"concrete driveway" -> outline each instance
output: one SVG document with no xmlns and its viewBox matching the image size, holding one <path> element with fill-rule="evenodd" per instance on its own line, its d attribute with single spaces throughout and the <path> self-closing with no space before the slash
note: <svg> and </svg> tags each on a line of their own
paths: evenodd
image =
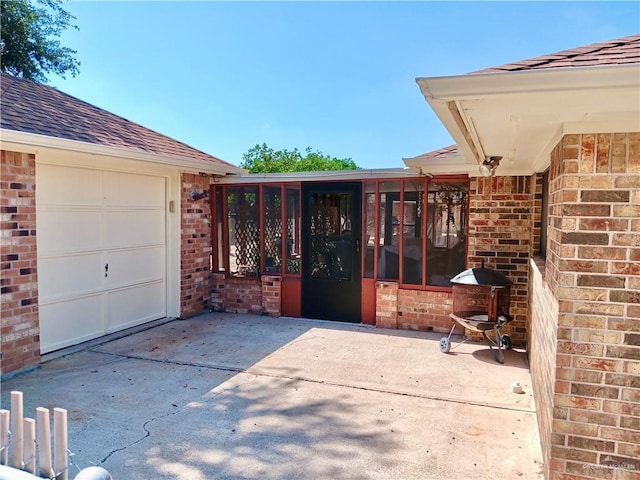
<svg viewBox="0 0 640 480">
<path fill-rule="evenodd" d="M 274 479 L 542 479 L 542 465 L 530 377 L 523 351 L 506 351 L 504 366 L 496 363 L 486 344 L 456 344 L 449 355 L 439 352 L 440 334 L 378 329 L 367 326 L 310 320 L 215 313 L 169 322 L 109 342 L 83 346 L 81 350 L 46 362 L 38 369 L 3 381 L 2 406 L 8 409 L 10 390 L 24 391 L 26 416 L 35 416 L 36 406 L 67 408 L 69 419 L 69 446 L 80 469 L 96 464 L 108 469 L 116 480 L 159 479 L 193 480 L 247 478 Z M 510 384 L 519 380 L 525 393 L 511 393 Z"/>
</svg>

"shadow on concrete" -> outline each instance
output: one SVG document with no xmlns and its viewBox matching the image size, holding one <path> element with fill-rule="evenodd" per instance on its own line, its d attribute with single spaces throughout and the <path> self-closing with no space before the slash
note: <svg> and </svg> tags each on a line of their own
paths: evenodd
<svg viewBox="0 0 640 480">
<path fill-rule="evenodd" d="M 2 386 L 2 405 L 7 405 L 10 390 L 24 391 L 26 416 L 34 416 L 36 406 L 68 408 L 69 415 L 69 444 L 81 469 L 96 463 L 108 469 L 115 479 L 178 479 L 191 480 L 247 478 L 305 479 L 310 478 L 420 478 L 424 471 L 443 472 L 439 478 L 448 478 L 447 458 L 456 458 L 462 437 L 456 432 L 471 428 L 463 423 L 472 409 L 480 409 L 475 417 L 484 419 L 488 405 L 523 416 L 535 426 L 531 398 L 512 399 L 504 394 L 516 368 L 523 368 L 518 352 L 507 352 L 504 366 L 494 363 L 491 351 L 466 343 L 452 356 L 439 353 L 439 333 L 387 330 L 360 325 L 231 314 L 210 314 L 167 323 L 45 362 L 39 369 L 6 380 Z M 494 478 L 494 467 L 485 476 L 476 474 L 476 463 L 470 463 L 467 470 L 455 470 L 461 477 Z M 520 448 L 511 438 L 505 438 L 505 448 Z M 472 426 L 496 437 L 475 419 Z M 506 478 L 517 470 L 504 470 Z M 492 447 L 488 451 L 481 458 L 490 458 Z M 491 420 L 490 426 L 505 424 Z M 445 443 L 440 434 L 450 435 Z"/>
</svg>

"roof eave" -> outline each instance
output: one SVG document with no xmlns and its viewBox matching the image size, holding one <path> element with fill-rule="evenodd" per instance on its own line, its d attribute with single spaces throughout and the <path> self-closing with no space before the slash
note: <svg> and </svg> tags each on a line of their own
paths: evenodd
<svg viewBox="0 0 640 480">
<path fill-rule="evenodd" d="M 369 169 L 347 170 L 325 171 L 301 172 L 265 173 L 248 173 L 228 176 L 223 179 L 217 179 L 216 182 L 228 184 L 253 184 L 277 182 L 305 182 L 328 181 L 337 181 L 402 178 L 409 178 L 419 176 L 420 172 L 407 168 L 389 168 L 385 169 Z"/>
<path fill-rule="evenodd" d="M 48 148 L 134 160 L 177 167 L 183 170 L 214 175 L 222 175 L 246 173 L 246 170 L 229 165 L 214 163 L 199 159 L 187 158 L 168 155 L 164 155 L 122 147 L 108 146 L 29 133 L 6 129 L 0 129 L 0 142 L 26 146 Z"/>
<path fill-rule="evenodd" d="M 627 131 L 639 131 L 638 102 L 630 102 L 630 112 L 607 113 L 606 109 L 589 111 L 578 126 L 575 118 L 563 117 L 562 107 L 556 100 L 559 95 L 625 95 L 633 100 L 640 89 L 640 64 L 617 65 L 522 71 L 423 78 L 416 79 L 423 95 L 454 139 L 463 155 L 480 163 L 488 156 L 497 155 L 503 156 L 504 152 L 490 151 L 487 140 L 479 131 L 485 126 L 477 104 L 482 101 L 485 111 L 512 102 L 521 102 L 525 99 L 536 98 L 536 110 L 548 113 L 553 112 L 553 124 L 544 124 L 548 130 L 563 133 L 574 133 L 585 128 L 602 128 L 603 123 L 619 129 L 623 128 Z M 549 152 L 549 144 L 538 148 L 535 158 L 527 158 L 528 168 L 514 163 L 510 170 L 532 173 L 544 163 L 541 158 Z M 514 121 L 511 129 L 501 132 L 506 137 L 511 137 L 510 142 L 514 145 L 518 136 L 521 140 L 527 137 L 528 132 Z M 551 142 L 551 134 L 544 142 Z M 507 170 L 501 165 L 501 173 Z M 589 120 L 593 125 L 586 125 Z"/>
</svg>

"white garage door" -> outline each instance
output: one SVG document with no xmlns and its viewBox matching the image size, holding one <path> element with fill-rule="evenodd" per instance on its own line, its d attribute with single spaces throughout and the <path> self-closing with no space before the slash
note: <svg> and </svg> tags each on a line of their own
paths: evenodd
<svg viewBox="0 0 640 480">
<path fill-rule="evenodd" d="M 36 170 L 36 185 L 39 305 L 41 353 L 46 353 L 129 327 L 166 316 L 166 250 L 165 177 L 39 164 Z"/>
</svg>

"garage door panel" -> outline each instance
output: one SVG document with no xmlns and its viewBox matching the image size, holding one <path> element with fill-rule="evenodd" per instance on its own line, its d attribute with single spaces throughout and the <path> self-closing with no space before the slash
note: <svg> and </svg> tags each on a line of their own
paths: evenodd
<svg viewBox="0 0 640 480">
<path fill-rule="evenodd" d="M 68 210 L 58 211 L 42 208 L 38 213 L 37 227 L 38 237 L 38 253 L 44 255 L 55 253 L 73 252 L 99 250 L 101 246 L 101 222 L 99 213 L 95 211 L 72 211 Z"/>
<path fill-rule="evenodd" d="M 167 241 L 166 226 L 166 179 L 161 176 L 38 164 L 36 168 L 38 187 L 36 194 L 36 211 L 37 219 L 41 349 L 44 353 L 75 344 L 135 325 L 166 316 Z"/>
<path fill-rule="evenodd" d="M 121 290 L 112 291 L 107 294 L 107 313 L 106 329 L 107 333 L 123 329 L 149 321 L 165 317 L 166 313 L 165 303 L 164 299 L 166 286 L 164 281 L 161 281 Z"/>
<path fill-rule="evenodd" d="M 164 246 L 157 246 L 132 250 L 114 251 L 109 253 L 109 274 L 107 278 L 107 288 L 111 289 L 131 285 L 164 279 L 165 271 L 165 253 Z"/>
<path fill-rule="evenodd" d="M 46 353 L 104 335 L 103 300 L 103 295 L 94 295 L 63 302 L 57 302 L 49 304 L 44 303 L 40 305 L 40 313 L 41 319 L 40 326 L 41 352 Z"/>
<path fill-rule="evenodd" d="M 164 211 L 151 211 L 138 210 L 134 211 L 112 211 L 105 214 L 105 236 L 104 234 L 105 247 L 110 249 L 117 248 L 135 247 L 140 245 L 157 244 L 164 245 L 165 241 L 164 216 Z"/>
<path fill-rule="evenodd" d="M 105 172 L 104 194 L 106 199 L 106 205 L 109 207 L 125 206 L 130 207 L 147 207 L 164 208 L 165 201 L 165 183 L 163 177 L 158 177 L 117 172 Z"/>
<path fill-rule="evenodd" d="M 102 171 L 89 169 L 39 164 L 36 169 L 36 177 L 38 204 L 63 205 L 78 207 L 86 206 L 93 207 L 102 205 Z"/>
<path fill-rule="evenodd" d="M 61 298 L 99 292 L 103 289 L 103 261 L 101 253 L 93 254 L 46 258 L 42 258 L 38 265 L 38 278 L 41 301 L 48 301 Z"/>
</svg>

